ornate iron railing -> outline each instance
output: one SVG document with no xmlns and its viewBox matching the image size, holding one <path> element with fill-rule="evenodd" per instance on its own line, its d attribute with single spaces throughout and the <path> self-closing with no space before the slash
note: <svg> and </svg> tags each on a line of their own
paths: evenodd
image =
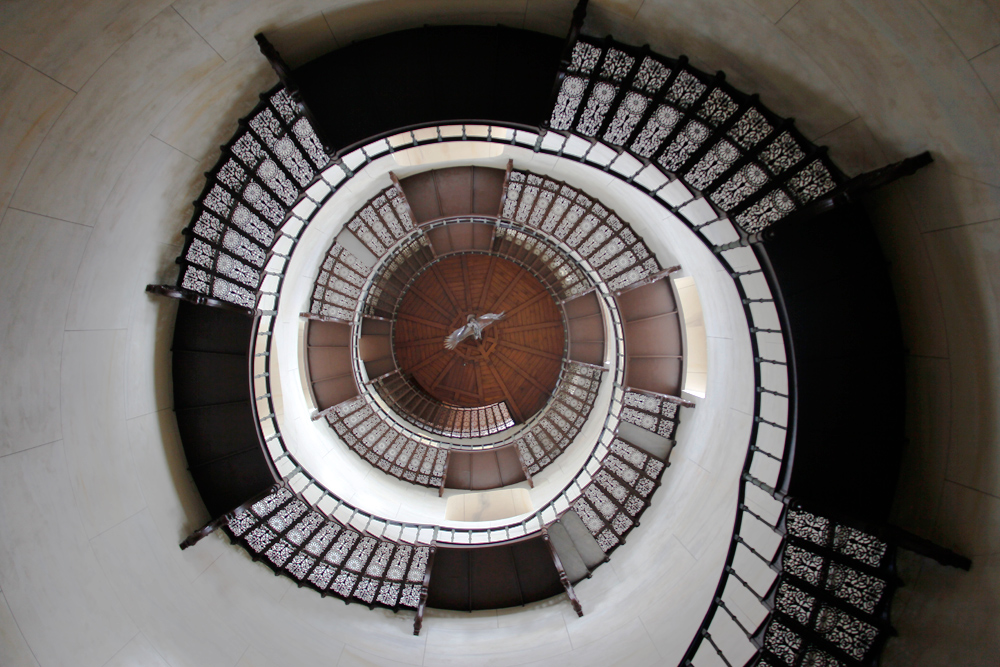
<svg viewBox="0 0 1000 667">
<path fill-rule="evenodd" d="M 463 407 L 441 402 L 429 396 L 412 384 L 412 379 L 395 370 L 373 381 L 373 387 L 387 402 L 397 415 L 429 432 L 453 438 L 478 438 L 493 435 L 512 427 L 516 424 L 504 401 L 480 407 Z"/>
<path fill-rule="evenodd" d="M 782 119 L 761 104 L 757 96 L 744 94 L 727 83 L 722 72 L 711 76 L 690 66 L 685 57 L 669 58 L 607 38 L 579 37 L 573 46 L 570 59 L 560 70 L 561 83 L 547 128 L 568 137 L 583 138 L 581 158 L 602 147 L 610 147 L 617 155 L 629 155 L 639 166 L 652 166 L 701 193 L 712 208 L 735 222 L 743 238 L 760 231 L 815 200 L 834 191 L 848 180 L 826 156 L 826 151 L 805 139 L 789 119 Z"/>
<path fill-rule="evenodd" d="M 232 518 L 225 528 L 231 539 L 240 543 L 257 560 L 263 562 L 277 573 L 285 574 L 301 585 L 307 586 L 321 593 L 397 611 L 402 608 L 418 609 L 434 542 L 420 542 L 420 532 L 382 524 L 378 529 L 369 520 L 357 528 L 355 513 L 340 512 L 338 507 L 327 513 L 318 512 L 286 485 L 278 485 L 272 492 Z"/>
<path fill-rule="evenodd" d="M 376 516 L 339 499 L 301 467 L 285 445 L 271 395 L 270 376 L 271 340 L 273 336 L 281 287 L 291 254 L 312 215 L 362 167 L 385 153 L 431 141 L 492 139 L 493 126 L 467 126 L 458 128 L 430 127 L 433 134 L 425 139 L 418 139 L 415 130 L 387 140 L 379 140 L 344 157 L 343 161 L 325 170 L 315 184 L 304 192 L 302 201 L 291 213 L 282 229 L 281 244 L 264 265 L 265 280 L 259 294 L 251 374 L 253 378 L 260 435 L 276 476 L 312 507 L 322 512 L 334 507 L 350 512 L 356 520 L 400 530 L 414 531 L 423 536 L 437 532 L 437 542 L 463 545 L 492 544 L 538 533 L 574 503 L 602 468 L 602 461 L 609 455 L 622 406 L 624 369 L 622 345 L 624 331 L 616 309 L 612 308 L 611 328 L 616 347 L 615 358 L 619 360 L 613 381 L 612 401 L 596 443 L 576 477 L 548 502 L 530 515 L 504 525 L 487 528 L 451 528 L 391 520 Z M 598 276 L 594 276 L 601 298 L 610 301 L 612 293 Z M 576 263 L 581 263 L 582 257 L 575 256 Z M 496 128 L 507 135 L 507 128 Z M 513 143 L 513 133 L 506 142 Z"/>
<path fill-rule="evenodd" d="M 214 169 L 188 229 L 179 286 L 203 301 L 206 296 L 257 311 L 251 371 L 261 438 L 270 455 L 276 475 L 294 495 L 329 518 L 336 512 L 349 512 L 348 524 L 382 524 L 382 533 L 410 531 L 414 544 L 432 544 L 435 537 L 458 544 L 492 543 L 539 531 L 586 495 L 586 489 L 599 478 L 615 446 L 614 429 L 627 397 L 618 375 L 604 429 L 580 474 L 544 507 L 516 524 L 471 531 L 384 521 L 336 499 L 302 469 L 284 446 L 271 397 L 269 358 L 278 298 L 288 258 L 312 212 L 359 169 L 382 154 L 431 143 L 474 140 L 514 145 L 599 168 L 655 198 L 692 229 L 718 257 L 740 294 L 751 336 L 755 384 L 752 431 L 739 488 L 739 507 L 725 569 L 708 613 L 681 664 L 870 665 L 889 629 L 885 619 L 892 587 L 892 549 L 874 537 L 803 510 L 781 492 L 791 459 L 795 424 L 794 352 L 771 274 L 747 245 L 778 221 L 829 199 L 846 185 L 845 176 L 786 119 L 777 118 L 753 96 L 734 90 L 720 74 L 710 76 L 689 66 L 685 58 L 671 59 L 607 39 L 578 36 L 586 2 L 579 5 L 558 81 L 553 112 L 545 128 L 503 126 L 474 122 L 391 131 L 348 153 L 310 183 L 310 177 L 328 162 L 309 124 L 279 88 L 248 117 Z M 629 413 L 626 419 L 649 420 L 649 415 Z M 257 525 L 273 515 L 254 512 Z"/>
<path fill-rule="evenodd" d="M 758 391 L 755 400 L 753 432 L 748 450 L 746 472 L 740 484 L 741 509 L 749 487 L 773 490 L 780 480 L 758 477 L 757 469 L 785 460 L 784 442 L 778 447 L 759 440 L 763 429 L 788 430 L 791 417 L 785 402 L 792 396 L 792 376 L 784 371 L 793 358 L 786 354 L 781 317 L 771 295 L 768 278 L 748 248 L 722 249 L 717 240 L 729 240 L 713 226 L 733 229 L 729 222 L 702 198 L 675 180 L 654 175 L 661 170 L 650 163 L 637 169 L 627 154 L 594 142 L 584 151 L 572 150 L 578 138 L 488 126 L 450 128 L 433 127 L 419 139 L 415 130 L 373 143 L 345 157 L 344 162 L 323 175 L 323 188 L 328 194 L 352 172 L 381 154 L 407 147 L 449 140 L 499 141 L 597 166 L 661 201 L 692 228 L 718 256 L 740 292 L 750 329 Z M 474 530 L 439 528 L 438 540 L 458 544 L 490 544 L 537 532 L 585 496 L 585 491 L 604 468 L 603 462 L 615 440 L 609 414 L 598 444 L 578 476 L 543 508 L 518 522 L 498 528 Z M 345 507 L 297 465 L 285 448 L 271 410 L 263 409 L 261 432 L 275 461 L 275 470 L 313 507 L 322 508 L 324 504 Z M 721 638 L 737 636 L 718 626 L 733 608 L 722 595 L 716 595 L 704 625 L 694 641 L 685 664 L 699 664 L 698 651 L 712 650 L 728 661 Z M 266 268 L 277 283 L 260 291 L 259 341 L 269 339 L 282 270 L 296 235 L 285 233 L 290 246 L 269 259 L 277 264 Z M 737 532 L 720 589 L 726 596 L 727 583 L 740 573 L 733 565 L 738 547 L 750 541 Z M 778 641 L 768 638 L 767 629 L 745 633 L 733 622 L 751 648 Z M 774 637 L 797 625 L 780 622 L 780 612 L 771 612 L 767 625 Z M 430 535 L 437 527 L 385 520 L 386 525 Z M 382 520 L 356 508 L 346 506 L 354 516 L 383 525 Z M 621 410 L 625 392 L 617 380 L 613 409 Z M 294 214 L 288 220 L 300 233 L 308 221 Z M 324 198 L 307 196 L 309 210 L 318 207 Z M 746 652 L 748 659 L 762 659 L 764 648 Z M 777 357 L 762 356 L 761 347 L 780 351 Z M 775 403 L 767 409 L 778 413 L 761 412 L 764 402 Z"/>
<path fill-rule="evenodd" d="M 382 389 L 385 381 L 392 378 L 392 373 L 364 382 L 363 365 L 356 356 L 353 361 L 362 401 L 349 400 L 320 412 L 355 453 L 390 475 L 419 484 L 444 487 L 441 453 L 433 465 L 428 460 L 432 448 L 493 449 L 515 444 L 526 476 L 530 477 L 548 465 L 571 444 L 590 413 L 598 389 L 587 390 L 573 383 L 601 379 L 594 369 L 580 362 L 564 362 L 550 403 L 508 437 L 473 443 L 455 439 L 445 443 L 407 427 L 404 422 L 414 422 L 413 410 L 393 411 L 396 401 Z M 492 249 L 530 271 L 557 297 L 571 298 L 592 290 L 601 282 L 596 270 L 587 270 L 562 242 L 548 238 L 539 231 L 513 222 L 481 216 L 463 216 L 442 220 L 413 229 L 378 250 L 382 254 L 373 267 L 359 262 L 338 241 L 334 241 L 324 260 L 312 295 L 311 308 L 314 317 L 326 317 L 347 305 L 332 306 L 328 295 L 331 284 L 346 276 L 359 290 L 352 295 L 354 346 L 359 349 L 365 318 L 394 317 L 399 297 L 426 266 L 414 266 L 412 259 L 430 259 L 426 252 L 426 232 L 440 226 L 466 222 L 490 225 L 494 230 Z M 369 215 L 353 217 L 370 230 L 375 210 L 382 209 L 381 219 L 385 222 L 384 202 L 392 197 L 390 187 L 361 207 Z M 606 287 L 604 297 L 619 342 L 623 334 L 617 308 Z M 387 266 L 404 272 L 407 282 L 393 281 L 391 299 L 384 278 Z M 529 264 L 520 255 L 538 250 L 546 271 Z M 620 343 L 613 346 L 619 374 L 625 361 Z M 593 201 L 605 217 L 614 215 Z M 407 210 L 404 198 L 395 210 Z M 433 434 L 435 430 L 419 423 L 420 428 Z M 382 207 L 373 206 L 374 201 L 383 201 Z M 365 237 L 373 234 L 355 231 Z"/>
<path fill-rule="evenodd" d="M 274 249 L 289 210 L 301 200 L 304 189 L 316 181 L 317 175 L 330 162 L 312 127 L 282 86 L 261 95 L 261 101 L 250 114 L 240 120 L 239 130 L 223 148 L 220 160 L 206 175 L 206 186 L 196 202 L 192 222 L 184 231 L 186 242 L 178 262 L 181 266 L 177 285 L 195 294 L 226 301 L 251 311 L 256 307 L 265 262 Z"/>
</svg>

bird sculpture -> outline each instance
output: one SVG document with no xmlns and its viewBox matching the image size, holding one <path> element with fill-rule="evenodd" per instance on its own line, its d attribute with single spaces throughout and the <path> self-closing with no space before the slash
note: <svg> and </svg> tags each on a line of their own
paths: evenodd
<svg viewBox="0 0 1000 667">
<path fill-rule="evenodd" d="M 488 313 L 478 317 L 472 314 L 467 315 L 467 323 L 450 334 L 444 339 L 444 344 L 447 349 L 454 350 L 464 340 L 470 337 L 474 337 L 478 340 L 482 339 L 482 331 L 491 324 L 504 318 L 504 312 L 498 314 Z"/>
</svg>

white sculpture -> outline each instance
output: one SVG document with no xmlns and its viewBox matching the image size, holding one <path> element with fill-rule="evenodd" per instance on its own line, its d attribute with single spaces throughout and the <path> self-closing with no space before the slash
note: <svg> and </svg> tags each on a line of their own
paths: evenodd
<svg viewBox="0 0 1000 667">
<path fill-rule="evenodd" d="M 469 314 L 467 318 L 467 323 L 450 334 L 444 339 L 444 344 L 447 349 L 453 350 L 457 348 L 458 344 L 473 335 L 477 340 L 481 340 L 483 330 L 491 324 L 502 319 L 505 313 L 501 312 L 500 314 L 488 313 L 477 318 L 473 314 Z"/>
</svg>

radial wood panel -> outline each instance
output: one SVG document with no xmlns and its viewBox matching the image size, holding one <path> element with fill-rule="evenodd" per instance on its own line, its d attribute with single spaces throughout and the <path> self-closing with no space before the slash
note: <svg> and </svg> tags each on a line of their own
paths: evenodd
<svg viewBox="0 0 1000 667">
<path fill-rule="evenodd" d="M 467 407 L 476 407 L 502 401 L 507 401 L 516 420 L 523 421 L 543 407 L 557 384 L 564 350 L 565 332 L 560 308 L 542 285 L 527 271 L 513 262 L 485 255 L 462 255 L 437 262 L 418 278 L 402 298 L 395 323 L 394 344 L 398 367 L 437 400 Z M 443 348 L 444 336 L 466 323 L 467 314 L 481 314 L 506 312 L 504 320 L 487 327 L 481 341 L 466 339 L 454 351 Z"/>
</svg>

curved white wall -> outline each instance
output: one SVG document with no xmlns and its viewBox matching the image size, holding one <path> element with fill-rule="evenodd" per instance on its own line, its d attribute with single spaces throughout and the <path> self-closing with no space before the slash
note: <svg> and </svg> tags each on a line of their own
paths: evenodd
<svg viewBox="0 0 1000 667">
<path fill-rule="evenodd" d="M 216 537 L 182 553 L 175 544 L 206 517 L 186 472 L 170 408 L 169 342 L 174 306 L 142 294 L 144 283 L 172 281 L 182 228 L 220 144 L 272 78 L 251 37 L 263 28 L 293 61 L 357 38 L 453 16 L 456 22 L 506 23 L 563 34 L 572 3 L 562 0 L 375 2 L 343 6 L 316 0 L 136 0 L 14 0 L 0 4 L 0 317 L 3 353 L 0 364 L 0 663 L 14 665 L 522 664 L 674 664 L 694 632 L 720 570 L 718 558 L 731 529 L 733 489 L 721 488 L 701 499 L 686 486 L 665 486 L 627 546 L 578 589 L 588 615 L 578 620 L 563 603 L 473 615 L 431 614 L 420 638 L 409 635 L 410 617 L 343 605 L 274 577 Z M 906 556 L 894 621 L 903 638 L 890 642 L 886 665 L 990 664 L 1000 652 L 1000 432 L 999 415 L 1000 283 L 1000 5 L 991 0 L 595 0 L 587 26 L 670 55 L 686 52 L 703 70 L 725 70 L 730 81 L 790 116 L 852 174 L 928 148 L 938 160 L 930 169 L 879 194 L 871 203 L 896 283 L 910 355 L 910 445 L 897 513 L 901 524 L 974 557 L 973 572 L 960 573 Z M 731 476 L 743 458 L 707 443 L 678 449 L 669 472 L 704 490 Z M 711 296 L 705 293 L 710 372 L 726 369 L 738 332 L 711 329 Z"/>
</svg>

